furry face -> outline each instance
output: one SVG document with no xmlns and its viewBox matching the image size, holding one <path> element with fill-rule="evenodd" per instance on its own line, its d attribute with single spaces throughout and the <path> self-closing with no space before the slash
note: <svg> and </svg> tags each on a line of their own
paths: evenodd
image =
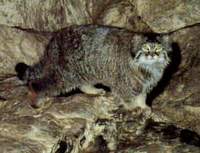
<svg viewBox="0 0 200 153">
<path fill-rule="evenodd" d="M 152 88 L 156 86 L 157 83 L 161 78 L 165 69 L 170 61 L 168 56 L 168 52 L 171 50 L 170 43 L 167 41 L 160 41 L 164 43 L 154 42 L 150 42 L 146 41 L 142 43 L 138 48 L 139 51 L 137 52 L 135 58 L 134 56 L 134 61 L 132 67 L 138 68 L 135 70 L 142 70 L 145 79 L 146 78 L 147 78 L 144 85 L 144 93 L 149 93 L 152 89 Z M 147 74 L 151 77 L 149 77 L 145 74 Z"/>
<path fill-rule="evenodd" d="M 169 63 L 169 60 L 166 49 L 165 48 L 163 45 L 157 42 L 147 42 L 143 44 L 138 52 L 135 57 L 135 61 L 139 64 L 140 64 L 144 65 L 149 66 L 157 64 L 165 66 Z"/>
</svg>

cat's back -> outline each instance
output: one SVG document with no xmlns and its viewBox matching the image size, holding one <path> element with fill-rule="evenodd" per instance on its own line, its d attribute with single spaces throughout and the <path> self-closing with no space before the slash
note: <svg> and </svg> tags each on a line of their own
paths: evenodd
<svg viewBox="0 0 200 153">
<path fill-rule="evenodd" d="M 94 66 L 98 64 L 98 65 L 105 64 L 108 62 L 123 56 L 127 55 L 131 48 L 131 40 L 134 34 L 128 30 L 114 27 L 94 25 L 83 25 L 79 26 L 71 26 L 61 30 L 57 32 L 55 36 L 50 43 L 50 46 L 48 52 L 51 52 L 47 55 L 52 55 L 53 58 L 58 60 L 60 65 L 65 67 L 73 65 L 73 66 L 81 64 L 90 65 Z M 53 56 L 58 56 L 54 58 Z"/>
<path fill-rule="evenodd" d="M 74 50 L 83 50 L 85 51 L 86 49 L 95 50 L 99 49 L 104 50 L 110 45 L 110 46 L 117 45 L 123 45 L 131 39 L 133 35 L 133 33 L 125 29 L 115 27 L 96 25 L 79 25 L 81 26 L 75 25 L 77 26 L 71 26 L 64 29 L 61 29 L 57 34 L 55 38 L 56 40 L 57 38 L 60 43 L 60 47 L 61 45 L 65 52 L 66 52 L 71 49 Z"/>
<path fill-rule="evenodd" d="M 72 26 L 59 30 L 55 35 L 49 43 L 49 45 L 45 53 L 45 64 L 48 70 L 58 73 L 62 77 L 64 81 L 69 82 L 80 82 L 80 80 L 90 81 L 93 80 L 108 80 L 112 81 L 122 71 L 126 71 L 127 59 L 130 58 L 131 54 L 132 43 L 131 43 L 134 33 L 131 32 L 125 29 L 107 26 L 91 25 L 82 25 L 80 26 Z"/>
</svg>

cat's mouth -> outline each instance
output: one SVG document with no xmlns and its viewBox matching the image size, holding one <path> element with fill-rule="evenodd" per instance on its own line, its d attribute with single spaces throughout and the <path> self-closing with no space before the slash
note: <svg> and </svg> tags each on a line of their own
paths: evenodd
<svg viewBox="0 0 200 153">
<path fill-rule="evenodd" d="M 142 53 L 137 53 L 139 54 L 135 57 L 136 61 L 138 61 L 140 63 L 149 64 L 158 63 L 158 62 L 160 63 L 164 63 L 168 61 L 168 56 L 166 54 L 162 53 L 150 52 L 148 53 L 144 52 L 140 52 Z"/>
<path fill-rule="evenodd" d="M 148 53 L 142 55 L 142 57 L 143 55 L 146 60 L 156 60 L 161 57 L 159 55 L 155 53 L 156 54 L 146 54 Z"/>
</svg>

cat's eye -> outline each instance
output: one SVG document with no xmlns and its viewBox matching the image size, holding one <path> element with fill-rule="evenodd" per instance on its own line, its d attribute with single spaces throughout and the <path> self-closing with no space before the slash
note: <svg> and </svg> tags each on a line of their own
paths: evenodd
<svg viewBox="0 0 200 153">
<path fill-rule="evenodd" d="M 159 43 L 157 46 L 156 44 L 155 51 L 157 53 L 161 52 L 163 48 L 162 47 Z"/>
<path fill-rule="evenodd" d="M 150 47 L 149 44 L 145 44 L 142 46 L 142 50 L 145 52 L 149 52 L 150 51 Z"/>
</svg>

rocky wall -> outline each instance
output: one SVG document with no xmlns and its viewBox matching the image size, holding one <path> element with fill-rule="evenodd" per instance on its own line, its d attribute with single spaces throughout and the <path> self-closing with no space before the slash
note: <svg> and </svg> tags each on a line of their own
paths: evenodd
<svg viewBox="0 0 200 153">
<path fill-rule="evenodd" d="M 164 76 L 158 85 L 148 97 L 148 104 L 152 106 L 153 113 L 146 119 L 143 113 L 135 111 L 131 112 L 123 110 L 116 110 L 116 99 L 110 95 L 103 97 L 89 97 L 80 93 L 74 94 L 65 98 L 57 98 L 43 99 L 43 105 L 38 110 L 29 106 L 27 97 L 28 93 L 27 89 L 15 77 L 5 80 L 0 86 L 0 152 L 5 153 L 63 153 L 78 152 L 79 148 L 83 148 L 80 152 L 108 152 L 108 148 L 117 145 L 118 153 L 130 153 L 134 152 L 141 153 L 200 153 L 200 84 L 199 80 L 200 76 L 200 1 L 196 0 L 187 0 L 183 1 L 179 0 L 111 0 L 51 0 L 47 1 L 37 0 L 32 1 L 16 0 L 0 0 L 0 79 L 4 79 L 3 76 L 13 76 L 15 64 L 22 61 L 31 64 L 37 62 L 42 55 L 54 31 L 70 25 L 79 24 L 97 24 L 121 27 L 137 32 L 168 33 L 173 41 L 173 51 L 171 55 L 171 64 L 166 71 Z M 118 140 L 116 145 L 114 139 Z"/>
</svg>

